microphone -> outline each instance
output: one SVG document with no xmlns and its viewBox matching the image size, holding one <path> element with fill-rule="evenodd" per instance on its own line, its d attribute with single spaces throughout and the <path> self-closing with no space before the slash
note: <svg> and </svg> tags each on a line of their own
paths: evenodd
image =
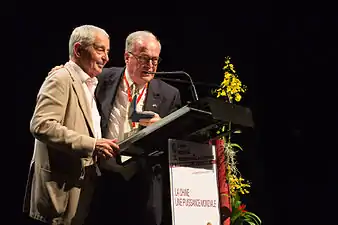
<svg viewBox="0 0 338 225">
<path fill-rule="evenodd" d="M 192 80 L 191 76 L 187 73 L 183 71 L 179 71 L 163 72 L 158 72 L 142 71 L 145 73 L 159 75 L 169 75 L 178 74 L 182 74 L 186 75 L 189 79 L 192 89 L 192 93 L 194 101 L 195 101 L 199 100 L 197 92 L 193 81 Z"/>
</svg>

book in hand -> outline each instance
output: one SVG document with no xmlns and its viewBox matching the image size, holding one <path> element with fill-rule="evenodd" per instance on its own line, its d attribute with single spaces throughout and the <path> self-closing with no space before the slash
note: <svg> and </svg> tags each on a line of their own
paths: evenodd
<svg viewBox="0 0 338 225">
<path fill-rule="evenodd" d="M 136 110 L 132 112 L 131 118 L 132 122 L 139 122 L 140 119 L 149 119 L 153 118 L 155 114 L 152 112 L 147 112 L 145 111 L 141 112 L 137 112 Z"/>
<path fill-rule="evenodd" d="M 139 122 L 140 119 L 149 119 L 153 118 L 155 114 L 154 112 L 146 111 L 141 112 L 137 112 L 136 107 L 137 104 L 136 103 L 137 95 L 135 95 L 133 99 L 131 108 L 132 112 L 131 113 L 130 118 L 132 121 L 133 122 Z"/>
</svg>

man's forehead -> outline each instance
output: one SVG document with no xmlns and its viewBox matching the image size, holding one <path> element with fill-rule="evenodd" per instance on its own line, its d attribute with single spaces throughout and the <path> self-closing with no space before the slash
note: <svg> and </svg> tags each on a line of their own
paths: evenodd
<svg viewBox="0 0 338 225">
<path fill-rule="evenodd" d="M 99 32 L 95 34 L 95 41 L 99 42 L 102 41 L 109 41 L 110 38 L 106 35 L 107 34 L 102 33 Z"/>
<path fill-rule="evenodd" d="M 144 52 L 155 51 L 159 51 L 159 45 L 157 41 L 149 41 L 147 42 L 138 42 L 135 46 L 136 53 L 137 52 L 141 53 Z"/>
<path fill-rule="evenodd" d="M 94 44 L 98 46 L 102 46 L 109 45 L 110 43 L 110 41 L 108 37 L 106 36 L 96 36 L 95 41 L 94 39 Z"/>
</svg>

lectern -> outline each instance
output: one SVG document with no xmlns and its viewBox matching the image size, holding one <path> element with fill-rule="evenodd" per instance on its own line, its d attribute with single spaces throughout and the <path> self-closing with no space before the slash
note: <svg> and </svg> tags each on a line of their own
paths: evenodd
<svg viewBox="0 0 338 225">
<path fill-rule="evenodd" d="M 209 144 L 211 139 L 217 137 L 217 131 L 224 123 L 231 122 L 233 127 L 245 128 L 254 126 L 250 109 L 237 105 L 228 103 L 220 99 L 208 97 L 191 103 L 175 111 L 152 125 L 141 130 L 120 142 L 120 156 L 116 157 L 118 162 L 121 156 L 130 156 L 137 160 L 138 157 L 154 157 L 158 156 L 165 157 L 169 167 L 168 169 L 172 221 L 172 225 L 189 224 L 220 224 L 218 199 L 217 178 L 215 164 L 215 150 L 211 144 Z M 128 164 L 128 161 L 124 162 L 120 161 L 121 164 Z"/>
<path fill-rule="evenodd" d="M 156 155 L 161 152 L 166 152 L 168 139 L 176 139 L 201 143 L 208 143 L 210 139 L 215 138 L 217 129 L 223 124 L 227 122 L 232 122 L 233 127 L 253 127 L 254 125 L 252 118 L 252 114 L 250 109 L 242 106 L 228 103 L 220 99 L 206 97 L 182 107 L 154 124 L 145 128 L 125 139 L 119 142 L 120 150 L 121 155 L 135 156 Z"/>
</svg>

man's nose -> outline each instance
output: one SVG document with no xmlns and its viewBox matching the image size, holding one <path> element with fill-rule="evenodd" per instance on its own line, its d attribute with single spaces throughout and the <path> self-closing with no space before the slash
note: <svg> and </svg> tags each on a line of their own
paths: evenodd
<svg viewBox="0 0 338 225">
<path fill-rule="evenodd" d="M 107 52 L 102 58 L 103 61 L 104 59 L 104 62 L 108 62 L 109 61 L 109 57 Z"/>
</svg>

